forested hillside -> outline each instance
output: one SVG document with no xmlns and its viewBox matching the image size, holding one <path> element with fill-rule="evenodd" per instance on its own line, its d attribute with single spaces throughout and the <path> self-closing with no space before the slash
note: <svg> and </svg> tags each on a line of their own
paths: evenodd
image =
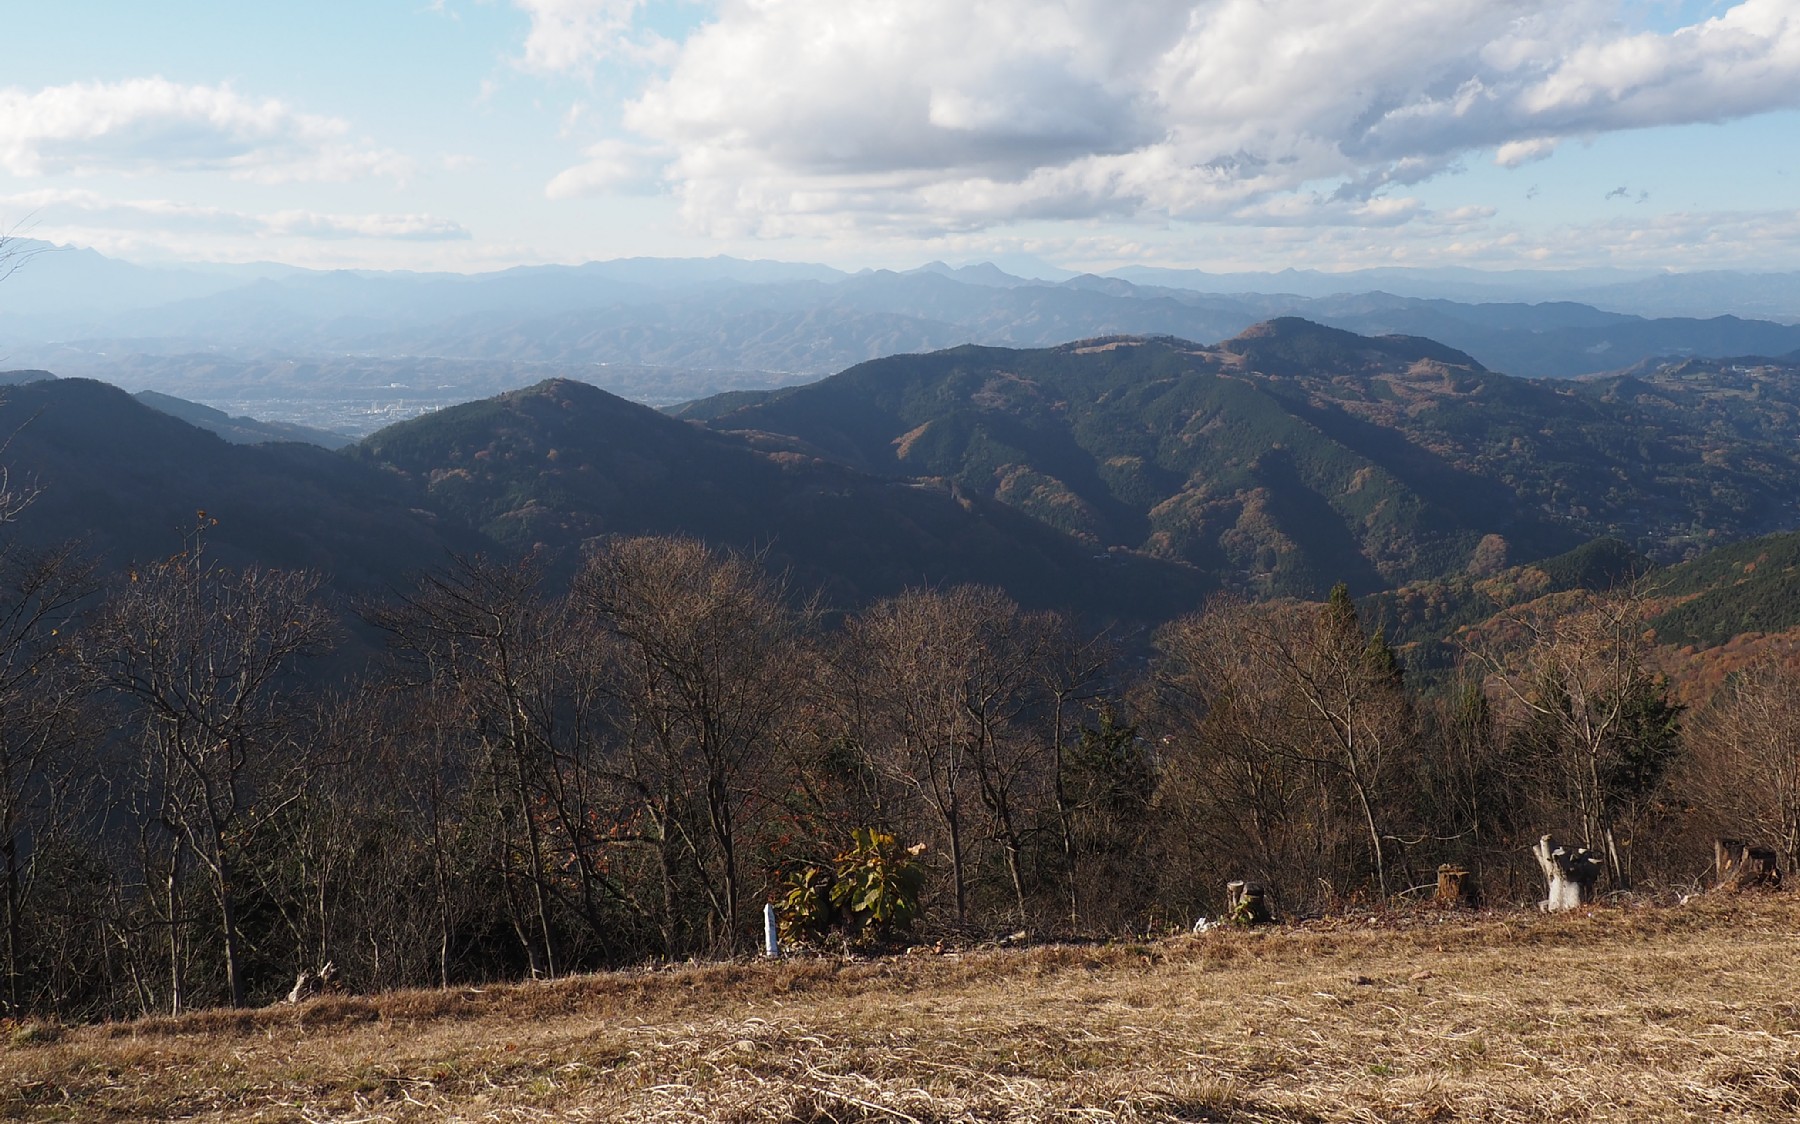
<svg viewBox="0 0 1800 1124">
<path fill-rule="evenodd" d="M 1181 560 L 1250 591 L 1317 597 L 1340 578 L 1362 593 L 1465 571 L 1479 573 L 1564 552 L 1592 536 L 1612 535 L 1665 562 L 1712 543 L 1796 525 L 1800 459 L 1790 437 L 1800 423 L 1800 376 L 1791 364 L 1691 362 L 1595 381 L 1532 381 L 1494 374 L 1460 353 L 1425 339 L 1361 337 L 1297 320 L 1280 319 L 1210 349 L 1172 340 L 1114 339 L 1033 352 L 969 348 L 867 363 L 816 384 L 689 410 L 716 429 L 891 475 L 946 477 L 1095 543 Z"/>
<path fill-rule="evenodd" d="M 811 455 L 762 450 L 734 435 L 713 433 L 577 382 L 555 380 L 485 401 L 452 408 L 380 431 L 351 451 L 354 461 L 384 469 L 415 489 L 417 504 L 480 531 L 509 550 L 540 550 L 561 570 L 573 566 L 583 545 L 612 534 L 680 533 L 757 554 L 842 609 L 911 587 L 976 582 L 1004 586 L 1033 607 L 1075 607 L 1097 614 L 1155 621 L 1193 607 L 1214 584 L 1209 576 L 1181 563 L 1126 550 L 1100 552 L 1004 504 L 943 483 L 876 477 Z"/>
<path fill-rule="evenodd" d="M 1790 726 L 1800 721 L 1800 677 L 1775 651 L 1739 661 L 1724 688 L 1698 696 L 1667 680 L 1667 637 L 1708 644 L 1741 627 L 1781 627 L 1792 544 L 1779 536 L 1656 570 L 1657 559 L 1787 516 L 1792 373 L 1774 363 L 1681 364 L 1583 384 L 1508 379 L 1431 340 L 1366 337 L 1279 321 L 1218 347 L 1118 338 L 1038 352 L 968 349 L 866 364 L 811 388 L 699 407 L 686 421 L 562 380 L 392 426 L 341 455 L 302 445 L 232 445 L 96 382 L 50 379 L 7 388 L 0 419 L 12 428 L 0 604 L 0 997 L 10 1011 L 85 1018 L 269 1001 L 329 961 L 360 989 L 474 982 L 745 952 L 765 902 L 780 903 L 790 941 L 877 948 L 937 935 L 1142 933 L 1221 914 L 1227 877 L 1264 882 L 1285 917 L 1412 900 L 1447 862 L 1471 872 L 1491 902 L 1533 901 L 1543 892 L 1523 850 L 1547 831 L 1593 849 L 1610 893 L 1691 887 L 1721 834 L 1767 841 L 1790 869 L 1800 857 Z M 1582 539 L 1621 524 L 1633 539 Z"/>
<path fill-rule="evenodd" d="M 83 379 L 44 379 L 6 388 L 0 396 L 0 433 L 7 437 L 2 455 L 11 488 L 34 496 L 28 515 L 9 530 L 14 538 L 41 545 L 73 541 L 114 569 L 146 563 L 177 551 L 201 512 L 218 523 L 211 535 L 215 551 L 234 562 L 329 572 L 344 591 L 386 588 L 401 583 L 408 572 L 440 564 L 449 552 L 477 551 L 484 541 L 479 535 L 418 508 L 390 476 L 308 443 L 236 445 L 107 385 Z"/>
</svg>

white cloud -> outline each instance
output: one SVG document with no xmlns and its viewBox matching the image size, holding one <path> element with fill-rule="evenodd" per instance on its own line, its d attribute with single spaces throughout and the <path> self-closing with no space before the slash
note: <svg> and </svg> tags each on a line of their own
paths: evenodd
<svg viewBox="0 0 1800 1124">
<path fill-rule="evenodd" d="M 180 85 L 158 77 L 107 83 L 78 83 L 27 91 L 16 87 L 0 89 L 0 167 L 20 177 L 111 172 L 135 174 L 163 171 L 227 171 L 242 178 L 271 182 L 299 180 L 344 180 L 379 174 L 403 179 L 411 164 L 396 153 L 351 141 L 348 124 L 340 119 L 298 112 L 277 99 L 256 99 L 239 94 L 229 86 Z"/>
<path fill-rule="evenodd" d="M 47 189 L 0 197 L 0 205 L 30 213 L 47 228 L 74 228 L 82 230 L 151 231 L 167 235 L 249 236 L 258 238 L 347 239 L 419 241 L 454 241 L 470 239 L 469 231 L 457 222 L 428 215 L 400 214 L 325 214 L 301 209 L 258 214 L 160 199 L 113 199 L 92 191 L 77 189 Z"/>
<path fill-rule="evenodd" d="M 1504 142 L 1498 148 L 1495 155 L 1495 163 L 1503 167 L 1514 168 L 1550 157 L 1556 150 L 1558 142 L 1555 138 L 1533 138 Z"/>
<path fill-rule="evenodd" d="M 1490 150 L 1505 167 L 1548 155 L 1557 139 L 1655 125 L 1728 119 L 1800 104 L 1800 14 L 1790 0 L 1743 0 L 1713 19 L 1666 34 L 1635 29 L 1615 0 L 1143 0 L 1123 7 L 1112 0 L 985 0 L 723 0 L 716 18 L 687 37 L 668 70 L 625 109 L 626 126 L 677 154 L 666 173 L 695 224 L 721 235 L 821 235 L 852 229 L 924 233 L 966 231 L 1023 219 L 1128 217 L 1261 221 L 1258 207 L 1298 192 L 1333 191 L 1346 205 L 1367 204 L 1370 223 L 1403 221 L 1406 201 L 1375 204 L 1396 187 L 1445 173 L 1471 151 Z M 514 0 L 532 11 L 539 64 L 567 66 L 630 26 L 637 0 Z M 605 154 L 583 166 L 605 180 Z M 582 188 L 558 176 L 566 194 Z"/>
<path fill-rule="evenodd" d="M 1674 260 L 1689 268 L 1789 270 L 1800 250 L 1800 210 L 1641 213 L 1558 228 L 1531 240 L 1539 251 L 1539 260 L 1557 264 L 1580 265 L 1598 262 L 1624 266 L 1661 267 Z"/>
<path fill-rule="evenodd" d="M 1282 263 L 1323 268 L 1382 265 L 1427 266 L 1453 264 L 1489 269 L 1610 267 L 1657 270 L 1679 261 L 1683 269 L 1788 270 L 1800 251 L 1800 210 L 1644 213 L 1538 228 L 1521 228 L 1485 214 L 1468 215 L 1458 222 L 1456 212 L 1435 215 L 1402 228 L 1365 230 L 1344 226 L 1292 231 L 1304 235 L 1304 242 L 1284 247 Z M 1215 245 L 1229 246 L 1237 260 L 1267 269 L 1269 231 L 1211 228 Z"/>
<path fill-rule="evenodd" d="M 1445 217 L 1430 212 L 1415 198 L 1386 196 L 1368 199 L 1327 198 L 1314 195 L 1286 194 L 1238 209 L 1229 216 L 1235 221 L 1258 226 L 1326 226 L 1331 225 L 1365 227 L 1397 226 L 1417 220 L 1442 221 Z M 1463 221 L 1472 216 L 1460 213 L 1451 221 Z M 1477 211 L 1478 216 L 1484 217 L 1492 211 Z"/>
<path fill-rule="evenodd" d="M 648 191 L 654 184 L 668 154 L 646 146 L 616 139 L 607 139 L 586 149 L 584 162 L 563 171 L 550 180 L 545 189 L 546 198 L 558 200 L 587 196 Z"/>
<path fill-rule="evenodd" d="M 571 71 L 585 68 L 602 59 L 619 57 L 640 61 L 667 61 L 674 46 L 654 35 L 634 34 L 635 16 L 646 0 L 514 0 L 514 5 L 528 14 L 531 25 L 525 44 L 523 63 L 529 69 L 544 71 Z"/>
<path fill-rule="evenodd" d="M 82 189 L 45 189 L 0 196 L 0 206 L 36 216 L 38 220 L 61 226 L 74 221 L 86 227 L 109 227 L 127 229 L 152 227 L 170 232 L 221 234 L 254 234 L 261 226 L 252 215 L 216 207 L 159 199 L 116 200 Z"/>
<path fill-rule="evenodd" d="M 266 230 L 272 234 L 317 238 L 392 239 L 410 241 L 440 241 L 469 239 L 470 232 L 458 222 L 420 214 L 375 214 L 355 215 L 325 214 L 303 210 L 292 210 L 274 213 L 261 219 Z"/>
</svg>

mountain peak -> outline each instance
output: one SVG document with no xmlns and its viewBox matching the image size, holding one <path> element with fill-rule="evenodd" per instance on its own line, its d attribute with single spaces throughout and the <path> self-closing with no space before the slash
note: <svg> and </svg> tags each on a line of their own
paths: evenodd
<svg viewBox="0 0 1800 1124">
<path fill-rule="evenodd" d="M 1267 375 L 1294 377 L 1319 374 L 1347 374 L 1396 363 L 1432 362 L 1482 373 L 1487 369 L 1466 353 L 1422 337 L 1402 335 L 1363 336 L 1290 315 L 1255 324 L 1218 346 L 1221 351 L 1241 357 L 1247 366 Z"/>
<path fill-rule="evenodd" d="M 1277 341 L 1317 340 L 1339 343 L 1345 346 L 1356 346 L 1369 338 L 1346 330 L 1333 328 L 1298 316 L 1282 316 L 1251 325 L 1223 345 L 1228 347 L 1233 343 L 1270 340 Z"/>
<path fill-rule="evenodd" d="M 1009 274 L 991 262 L 983 262 L 954 267 L 940 260 L 935 260 L 913 270 L 906 271 L 906 275 L 931 274 L 944 277 L 965 284 L 994 288 L 1012 288 L 1032 284 L 1030 280 Z"/>
</svg>

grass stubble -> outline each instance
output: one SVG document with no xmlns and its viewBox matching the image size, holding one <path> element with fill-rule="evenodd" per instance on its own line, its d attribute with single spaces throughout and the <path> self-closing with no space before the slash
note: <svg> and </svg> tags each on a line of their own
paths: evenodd
<svg viewBox="0 0 1800 1124">
<path fill-rule="evenodd" d="M 552 1120 L 869 1122 L 1054 1121 L 1514 1121 L 1775 1120 L 1800 1118 L 1800 993 L 1792 976 L 1800 900 L 1784 895 L 1709 896 L 1680 906 L 1600 908 L 1553 918 L 1523 911 L 1474 915 L 1422 911 L 1100 946 L 1052 945 L 858 961 L 820 957 L 603 974 L 538 984 L 322 998 L 303 1005 L 82 1027 L 18 1026 L 0 1048 L 0 1114 L 9 1119 L 101 1121 L 521 1121 Z"/>
</svg>

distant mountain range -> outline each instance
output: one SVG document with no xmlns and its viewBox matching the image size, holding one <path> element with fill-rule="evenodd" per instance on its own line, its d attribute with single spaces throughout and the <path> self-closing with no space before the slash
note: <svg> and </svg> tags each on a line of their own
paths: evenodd
<svg viewBox="0 0 1800 1124">
<path fill-rule="evenodd" d="M 462 275 L 300 270 L 278 266 L 152 268 L 129 265 L 82 249 L 37 253 L 0 288 L 0 354 L 12 362 L 179 396 L 232 412 L 362 435 L 391 420 L 556 377 L 575 378 L 659 407 L 734 389 L 768 388 L 816 378 L 871 359 L 967 344 L 1032 348 L 1106 335 L 1165 335 L 1204 342 L 1223 340 L 1272 317 L 1295 316 L 1366 335 L 1397 333 L 1430 337 L 1466 353 L 1490 370 L 1525 376 L 1580 376 L 1668 358 L 1790 355 L 1800 350 L 1800 299 L 1800 275 L 1566 273 L 1380 270 L 1345 273 L 1204 274 L 1138 267 L 1100 276 L 1033 267 L 1028 278 L 987 263 L 849 274 L 823 266 L 730 259 L 640 259 Z"/>
<path fill-rule="evenodd" d="M 1314 597 L 1342 579 L 1364 595 L 1435 582 L 1470 585 L 1611 535 L 1633 556 L 1670 563 L 1738 539 L 1800 527 L 1800 366 L 1772 361 L 1687 361 L 1583 380 L 1525 380 L 1494 373 L 1460 350 L 1417 336 L 1366 337 L 1290 317 L 1267 322 L 1215 346 L 1169 338 L 1109 337 L 1047 349 L 962 348 L 868 362 L 806 387 L 729 393 L 666 415 L 573 380 L 555 379 L 390 426 L 336 454 L 301 444 L 233 445 L 107 385 L 30 373 L 0 396 L 10 464 L 45 488 L 19 531 L 50 538 L 84 536 L 119 563 L 167 554 L 199 509 L 220 520 L 218 543 L 238 557 L 330 570 L 344 589 L 388 588 L 458 552 L 538 552 L 556 571 L 573 564 L 588 543 L 611 534 L 682 533 L 762 555 L 841 608 L 912 585 L 975 581 L 1005 586 L 1027 604 L 1071 607 L 1109 618 L 1154 622 L 1194 607 L 1213 589 Z M 171 412 L 248 436 L 249 422 L 152 397 Z"/>
</svg>

